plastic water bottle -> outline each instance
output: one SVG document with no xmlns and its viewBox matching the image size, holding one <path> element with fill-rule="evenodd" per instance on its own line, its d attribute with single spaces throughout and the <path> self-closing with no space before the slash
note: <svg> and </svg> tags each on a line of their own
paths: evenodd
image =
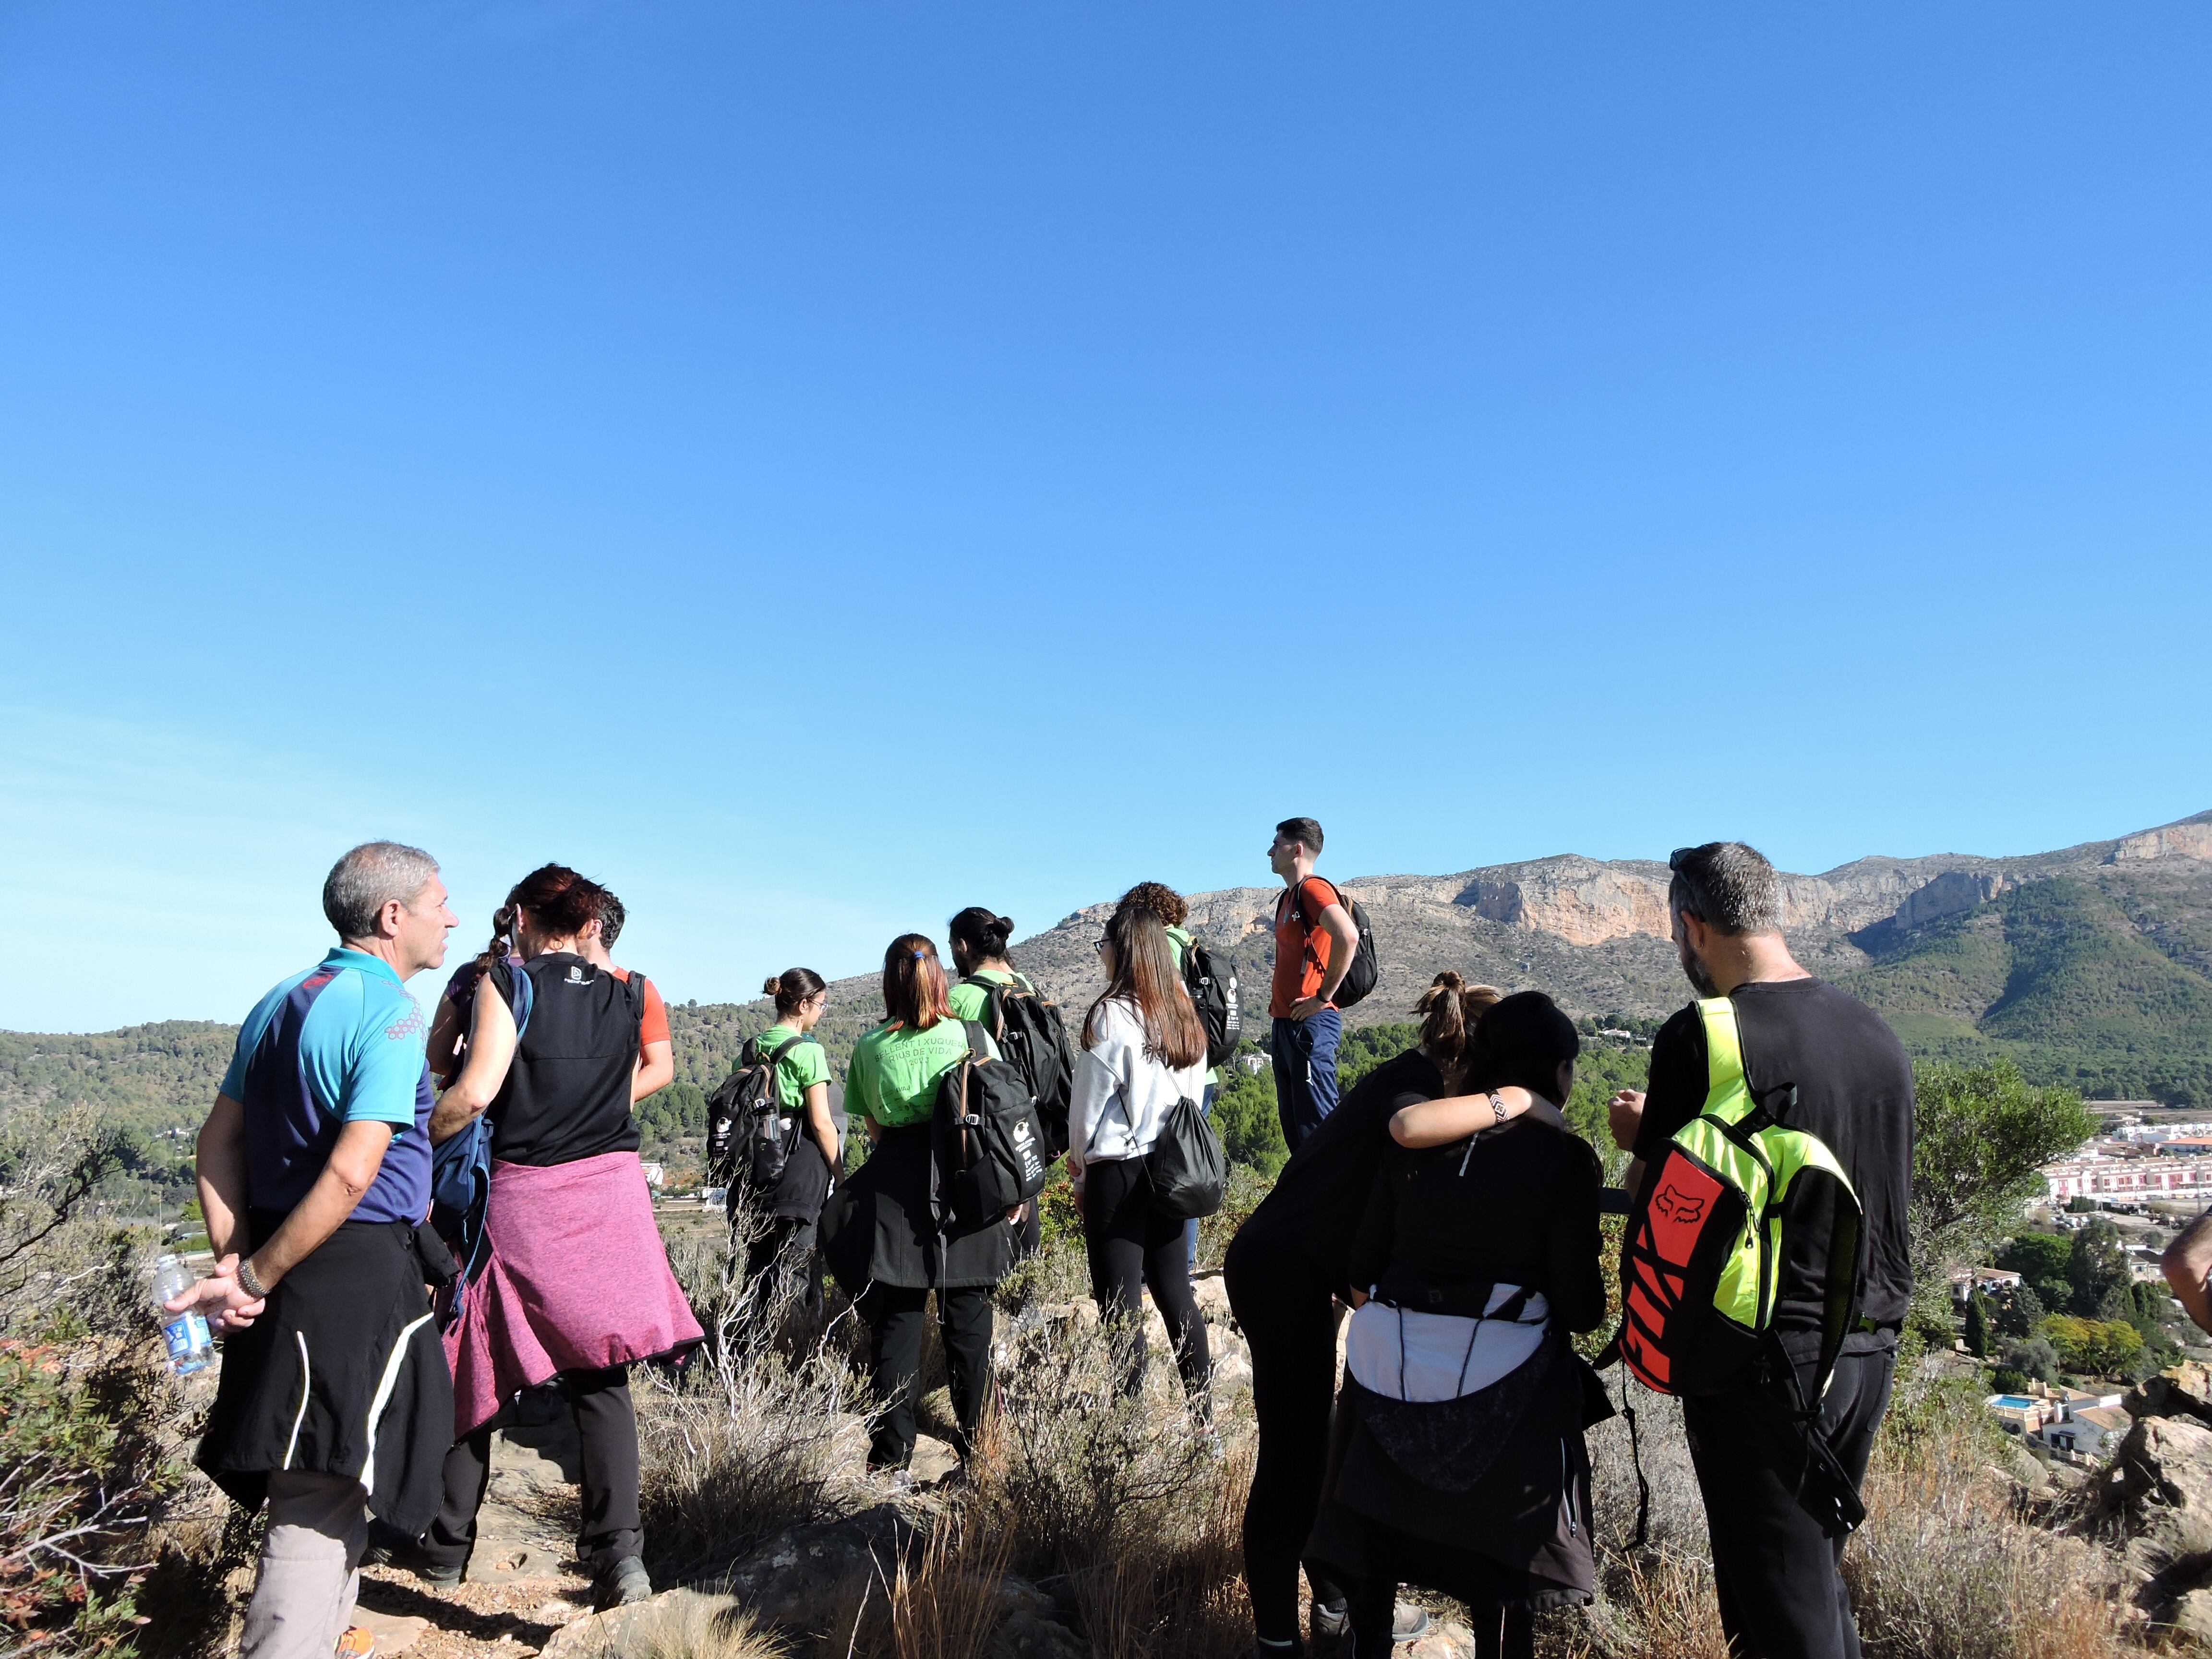
<svg viewBox="0 0 2212 1659">
<path fill-rule="evenodd" d="M 159 1257 L 155 1268 L 152 1294 L 156 1316 L 160 1322 L 172 1371 L 180 1376 L 204 1369 L 215 1352 L 208 1327 L 204 1316 L 197 1310 L 181 1315 L 171 1314 L 162 1304 L 191 1289 L 199 1281 L 197 1274 L 174 1253 L 164 1253 Z"/>
</svg>

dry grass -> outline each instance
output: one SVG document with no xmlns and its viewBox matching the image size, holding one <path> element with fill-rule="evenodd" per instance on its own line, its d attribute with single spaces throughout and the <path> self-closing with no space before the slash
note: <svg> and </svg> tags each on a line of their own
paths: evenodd
<svg viewBox="0 0 2212 1659">
<path fill-rule="evenodd" d="M 2118 1558 L 2083 1539 L 2061 1535 L 2022 1517 L 2010 1484 L 1990 1466 L 1996 1436 L 1977 1398 L 1960 1390 L 1904 1401 L 1879 1443 L 1863 1492 L 1869 1516 L 1847 1549 L 1844 1563 L 1865 1651 L 1881 1659 L 2106 1659 L 2128 1649 Z"/>
<path fill-rule="evenodd" d="M 2119 1597 L 2119 1561 L 2112 1553 L 2028 1519 L 1991 1460 L 1999 1445 L 1976 1395 L 1905 1378 L 1879 1440 L 1863 1492 L 1869 1516 L 1848 1545 L 1844 1563 L 1864 1651 L 1872 1659 L 2112 1659 L 2132 1650 Z M 1555 1659 L 1728 1659 L 1712 1581 L 1703 1511 L 1674 1401 L 1635 1389 L 1644 1467 L 1651 1491 L 1651 1535 L 1645 1550 L 1632 1548 L 1637 1493 L 1624 1422 L 1615 1419 L 1590 1435 L 1598 1519 L 1600 1596 L 1588 1610 L 1539 1621 L 1540 1648 Z"/>
<path fill-rule="evenodd" d="M 976 1515 L 1010 1541 L 1012 1563 L 1025 1574 L 1065 1577 L 1093 1654 L 1115 1659 L 1226 1659 L 1248 1649 L 1252 1636 L 1241 1580 L 1241 1521 L 1251 1471 L 1249 1424 L 1230 1425 L 1218 1440 L 1184 1404 L 1170 1364 L 1154 1364 L 1141 1397 L 1120 1398 L 1110 1334 L 1090 1321 L 1036 1319 L 1010 1332 L 1002 1367 L 1002 1404 L 980 1448 L 974 1502 Z"/>
<path fill-rule="evenodd" d="M 1239 1659 L 1252 1638 L 1241 1572 L 1241 1524 L 1254 1443 L 1249 1410 L 1237 1401 L 1212 1431 L 1184 1406 L 1173 1366 L 1158 1355 L 1140 1399 L 1121 1399 L 1109 1332 L 1069 1307 L 1079 1283 L 1080 1251 L 1058 1240 L 1002 1291 L 997 1357 L 1000 1406 L 986 1422 L 967 1491 L 946 1504 L 921 1548 L 847 1586 L 813 1651 L 821 1659 L 967 1659 L 987 1650 L 1016 1574 L 1056 1596 L 1097 1659 Z M 2114 1553 L 2030 1516 L 1992 1463 L 1998 1444 L 1976 1397 L 1905 1376 L 1865 1486 L 1869 1517 L 1846 1551 L 1845 1570 L 1869 1659 L 2117 1659 L 2132 1643 Z M 866 1398 L 850 1315 L 811 1327 L 789 1307 L 748 1311 L 721 1256 L 702 1251 L 678 1261 L 714 1339 L 682 1386 L 652 1395 L 641 1413 L 649 1522 L 657 1547 L 713 1572 L 771 1532 L 855 1510 L 881 1497 L 842 1474 Z M 1726 1659 L 1698 1493 L 1675 1401 L 1634 1389 L 1642 1462 L 1650 1491 L 1650 1537 L 1634 1545 L 1638 1493 L 1625 1419 L 1591 1431 L 1600 1592 L 1592 1607 L 1538 1620 L 1540 1649 L 1555 1659 Z"/>
<path fill-rule="evenodd" d="M 676 1382 L 660 1378 L 638 1398 L 644 1516 L 657 1576 L 672 1578 L 718 1575 L 758 1541 L 787 1528 L 830 1518 L 859 1501 L 840 1440 L 859 1432 L 865 1421 L 864 1386 L 850 1364 L 849 1312 L 821 1327 L 811 1325 L 787 1292 L 769 1306 L 756 1306 L 726 1246 L 688 1245 L 672 1252 L 672 1259 L 708 1334 L 708 1340 Z"/>
<path fill-rule="evenodd" d="M 626 1642 L 619 1651 L 627 1654 L 642 1653 L 644 1659 L 789 1659 L 790 1646 L 743 1609 L 719 1608 L 704 1597 L 678 1597 L 659 1607 L 653 1621 L 631 1642 Z"/>
<path fill-rule="evenodd" d="M 1011 1552 L 1011 1540 L 1004 1531 L 956 1513 L 942 1519 L 912 1560 L 899 1560 L 886 1588 L 885 1616 L 878 1621 L 878 1634 L 860 1650 L 872 1659 L 971 1659 L 983 1650 L 1001 1614 L 1001 1593 Z"/>
</svg>

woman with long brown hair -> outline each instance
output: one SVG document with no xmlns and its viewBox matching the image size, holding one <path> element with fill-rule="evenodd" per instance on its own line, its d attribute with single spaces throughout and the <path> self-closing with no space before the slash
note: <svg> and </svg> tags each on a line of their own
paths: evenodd
<svg viewBox="0 0 2212 1659">
<path fill-rule="evenodd" d="M 821 1226 L 823 1254 L 870 1329 L 874 1389 L 882 1406 L 867 1454 L 870 1470 L 902 1475 L 913 1455 L 926 1304 L 932 1290 L 936 1295 L 957 1426 L 955 1449 L 965 1461 L 987 1401 L 993 1326 L 990 1293 L 1012 1264 L 1012 1235 L 1005 1216 L 967 1225 L 935 1212 L 931 1124 L 940 1084 L 974 1049 L 984 1058 L 999 1058 L 988 1033 L 950 1017 L 947 977 L 931 939 L 911 933 L 894 939 L 885 952 L 882 989 L 887 1019 L 860 1037 L 847 1072 L 847 1106 L 864 1113 L 872 1148 L 867 1161 L 823 1209 Z"/>
<path fill-rule="evenodd" d="M 1186 1390 L 1203 1403 L 1211 1368 L 1205 1328 L 1192 1295 L 1182 1219 L 1156 1207 L 1146 1164 L 1170 1110 L 1182 1099 L 1199 1100 L 1204 1089 L 1206 1047 L 1204 1029 L 1178 975 L 1164 927 L 1153 909 L 1126 904 L 1115 912 L 1097 945 L 1109 984 L 1086 1017 L 1070 1114 L 1069 1172 L 1082 1212 L 1095 1297 L 1103 1316 L 1121 1325 L 1125 1388 L 1133 1394 L 1141 1384 L 1146 1358 L 1141 1289 L 1149 1286 L 1170 1334 Z"/>
</svg>

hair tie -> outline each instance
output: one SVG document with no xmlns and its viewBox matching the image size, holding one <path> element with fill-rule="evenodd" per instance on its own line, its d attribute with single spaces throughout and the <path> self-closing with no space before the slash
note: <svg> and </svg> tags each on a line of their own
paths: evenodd
<svg viewBox="0 0 2212 1659">
<path fill-rule="evenodd" d="M 924 949 L 915 949 L 910 953 L 913 957 L 917 960 L 924 958 L 927 953 Z"/>
</svg>

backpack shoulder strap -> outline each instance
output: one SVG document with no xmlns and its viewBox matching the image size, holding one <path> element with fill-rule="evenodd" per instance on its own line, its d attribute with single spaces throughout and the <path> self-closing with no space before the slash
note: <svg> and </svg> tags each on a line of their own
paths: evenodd
<svg viewBox="0 0 2212 1659">
<path fill-rule="evenodd" d="M 1756 1106 L 1748 1085 L 1740 1028 L 1732 999 L 1724 996 L 1702 999 L 1694 1005 L 1699 1012 L 1707 1049 L 1708 1092 L 1701 1113 L 1731 1126 L 1749 1116 Z"/>
<path fill-rule="evenodd" d="M 514 1021 L 518 1043 L 527 1028 L 534 1006 L 534 985 L 525 963 L 509 964 L 510 989 L 508 1000 L 510 1010 Z"/>
<path fill-rule="evenodd" d="M 765 1063 L 772 1066 L 781 1061 L 795 1048 L 804 1042 L 815 1040 L 804 1034 L 799 1034 L 793 1036 L 780 1045 L 769 1057 Z"/>
<path fill-rule="evenodd" d="M 987 1030 L 979 1021 L 963 1021 L 971 1056 L 979 1060 L 988 1060 L 993 1042 Z"/>
</svg>

